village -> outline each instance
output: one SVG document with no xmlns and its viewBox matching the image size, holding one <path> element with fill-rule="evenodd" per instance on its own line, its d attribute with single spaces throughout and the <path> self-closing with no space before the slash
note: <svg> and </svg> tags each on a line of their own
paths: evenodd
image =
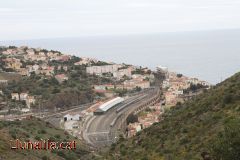
<svg viewBox="0 0 240 160">
<path fill-rule="evenodd" d="M 26 77 L 26 78 L 37 75 L 45 79 L 51 80 L 53 77 L 60 85 L 66 83 L 71 77 L 70 73 L 74 67 L 84 67 L 86 74 L 98 76 L 98 77 L 108 79 L 108 83 L 102 83 L 92 84 L 92 87 L 95 93 L 102 96 L 110 98 L 115 96 L 121 92 L 125 93 L 129 91 L 145 89 L 150 87 L 150 85 L 154 80 L 154 76 L 151 71 L 147 68 L 143 68 L 130 65 L 120 64 L 110 63 L 112 62 L 100 64 L 101 62 L 93 58 L 87 58 L 83 57 L 79 58 L 74 56 L 68 55 L 64 55 L 57 51 L 48 51 L 43 49 L 37 48 L 28 48 L 27 46 L 23 46 L 19 47 L 10 46 L 8 47 L 1 47 L 0 54 L 1 67 L 0 70 L 4 73 L 12 74 L 13 77 Z M 24 112 L 31 111 L 31 106 L 33 106 L 37 103 L 38 99 L 36 95 L 32 94 L 27 90 L 23 92 L 14 92 L 8 93 L 12 101 L 17 101 L 24 102 L 26 107 L 22 111 Z M 0 76 L 0 86 L 7 86 L 8 84 L 14 82 L 3 76 Z M 1 95 L 5 94 L 1 87 L 0 90 Z M 7 102 L 1 102 L 2 106 Z M 140 71 L 140 74 L 133 72 Z"/>
<path fill-rule="evenodd" d="M 97 109 L 104 103 L 118 96 L 126 96 L 135 92 L 139 92 L 142 90 L 149 89 L 154 83 L 156 78 L 155 75 L 159 74 L 163 75 L 162 83 L 161 87 L 163 92 L 163 100 L 153 106 L 149 106 L 144 110 L 138 113 L 136 122 L 129 123 L 127 127 L 127 136 L 132 137 L 142 130 L 161 120 L 161 115 L 167 110 L 179 103 L 183 103 L 187 98 L 191 97 L 197 93 L 199 93 L 198 89 L 206 89 L 210 87 L 210 84 L 204 81 L 199 80 L 196 78 L 190 78 L 181 74 L 169 71 L 167 67 L 158 66 L 155 72 L 147 68 L 138 67 L 131 65 L 110 63 L 101 63 L 97 60 L 92 58 L 77 58 L 74 56 L 62 54 L 56 51 L 49 51 L 41 49 L 35 49 L 24 46 L 18 48 L 16 47 L 2 48 L 0 53 L 1 57 L 2 71 L 10 73 L 16 73 L 22 77 L 29 77 L 33 75 L 39 75 L 45 78 L 53 78 L 57 81 L 59 85 L 66 83 L 71 77 L 68 73 L 74 66 L 83 66 L 87 75 L 95 75 L 98 77 L 111 79 L 106 83 L 92 84 L 92 89 L 96 95 L 102 99 L 96 99 L 93 105 L 83 111 L 66 114 L 61 121 L 61 127 L 73 134 L 78 135 L 79 134 L 79 128 L 83 127 L 81 121 L 86 120 L 89 116 L 92 116 Z M 26 112 L 31 112 L 32 108 L 37 102 L 36 96 L 27 92 L 10 92 L 11 101 L 15 102 L 17 101 L 24 102 L 25 107 L 21 108 L 21 112 L 28 113 Z M 7 79 L 0 77 L 0 83 L 3 87 L 9 83 Z M 3 96 L 5 94 L 3 90 L 0 90 L 0 94 Z M 2 106 L 7 102 L 1 102 Z"/>
<path fill-rule="evenodd" d="M 154 106 L 150 106 L 144 110 L 139 113 L 138 114 L 138 121 L 133 123 L 128 124 L 127 133 L 128 137 L 130 137 L 134 136 L 140 131 L 143 129 L 147 128 L 153 124 L 162 120 L 161 116 L 165 111 L 178 104 L 180 104 L 187 100 L 186 97 L 191 98 L 197 94 L 201 93 L 201 92 L 203 88 L 208 89 L 211 85 L 205 81 L 198 80 L 197 78 L 191 78 L 184 76 L 184 75 L 173 72 L 169 72 L 167 68 L 159 66 L 157 70 L 165 75 L 165 79 L 162 86 L 164 100 L 160 102 L 156 105 Z M 200 90 L 191 90 L 192 86 L 198 86 Z M 186 94 L 186 90 L 190 90 L 191 93 Z"/>
</svg>

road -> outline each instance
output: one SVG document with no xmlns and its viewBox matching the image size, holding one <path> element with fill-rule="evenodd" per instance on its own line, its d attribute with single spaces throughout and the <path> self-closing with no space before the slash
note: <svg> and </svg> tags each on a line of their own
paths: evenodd
<svg viewBox="0 0 240 160">
<path fill-rule="evenodd" d="M 157 94 L 158 88 L 153 88 L 155 89 L 146 90 L 146 91 L 134 96 L 125 99 L 125 101 L 111 109 L 106 112 L 106 113 L 102 115 L 98 115 L 90 117 L 86 122 L 84 126 L 83 137 L 87 143 L 93 146 L 98 148 L 99 147 L 107 146 L 111 144 L 116 141 L 119 134 L 122 130 L 122 125 L 125 121 L 128 114 L 132 112 L 139 106 Z M 125 106 L 122 110 L 117 113 L 116 114 L 117 109 L 122 107 Z"/>
</svg>

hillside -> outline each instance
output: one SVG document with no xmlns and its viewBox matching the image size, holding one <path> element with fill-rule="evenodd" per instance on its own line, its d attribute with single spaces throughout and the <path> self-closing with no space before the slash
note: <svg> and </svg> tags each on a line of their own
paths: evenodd
<svg viewBox="0 0 240 160">
<path fill-rule="evenodd" d="M 0 121 L 0 154 L 0 159 L 7 160 L 21 160 L 25 159 L 38 160 L 52 160 L 67 159 L 71 160 L 80 159 L 92 159 L 90 153 L 82 143 L 77 139 L 68 134 L 62 130 L 54 127 L 50 124 L 46 122 L 33 118 L 30 120 L 16 121 L 8 122 L 4 122 Z M 11 150 L 10 144 L 10 140 L 18 139 L 22 141 L 27 141 L 29 140 L 34 141 L 38 141 L 41 139 L 45 140 L 49 140 L 57 142 L 67 141 L 71 141 L 76 140 L 76 150 L 70 150 L 66 149 L 62 150 L 20 150 Z"/>
<path fill-rule="evenodd" d="M 16 80 L 14 81 L 19 81 L 21 79 L 21 75 L 14 73 L 0 72 L 0 80 L 7 80 L 11 82 L 11 81 Z"/>
<path fill-rule="evenodd" d="M 149 128 L 144 130 L 131 139 L 125 139 L 121 138 L 118 143 L 112 145 L 110 151 L 106 155 L 106 159 L 129 159 L 136 160 L 134 159 L 151 160 L 182 160 L 203 159 L 208 160 L 212 159 L 233 160 L 239 160 L 240 154 L 240 135 L 239 137 L 240 129 L 240 73 L 235 74 L 235 75 L 214 87 L 184 104 L 176 106 L 176 107 L 164 115 L 164 120 L 155 124 Z"/>
<path fill-rule="evenodd" d="M 82 58 L 70 55 L 64 54 L 58 51 L 35 48 L 30 48 L 26 46 L 19 47 L 13 46 L 6 47 L 0 47 L 0 90 L 2 94 L 0 94 L 0 103 L 4 102 L 8 105 L 2 108 L 5 110 L 11 109 L 9 113 L 13 114 L 18 113 L 21 108 L 31 107 L 32 111 L 38 111 L 38 105 L 44 105 L 44 109 L 51 111 L 56 109 L 67 109 L 73 106 L 84 104 L 91 102 L 96 98 L 102 98 L 104 94 L 99 94 L 95 93 L 92 86 L 96 84 L 107 83 L 113 82 L 112 81 L 111 77 L 100 77 L 86 72 L 86 68 L 91 65 L 97 66 L 106 65 L 109 63 L 89 58 Z M 31 99 L 31 103 L 27 103 L 27 98 L 24 100 L 15 100 L 19 98 L 13 98 L 11 94 L 22 94 L 26 93 L 28 98 Z"/>
</svg>

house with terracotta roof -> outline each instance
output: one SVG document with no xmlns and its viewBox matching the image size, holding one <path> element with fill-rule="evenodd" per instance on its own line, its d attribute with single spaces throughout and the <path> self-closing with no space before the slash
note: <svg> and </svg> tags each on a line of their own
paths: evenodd
<svg viewBox="0 0 240 160">
<path fill-rule="evenodd" d="M 68 77 L 64 74 L 59 74 L 55 76 L 55 77 L 59 83 L 61 83 L 68 80 Z"/>
</svg>

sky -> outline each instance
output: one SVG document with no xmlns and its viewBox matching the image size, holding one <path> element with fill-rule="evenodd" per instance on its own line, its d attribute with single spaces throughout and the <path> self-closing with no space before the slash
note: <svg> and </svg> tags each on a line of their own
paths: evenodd
<svg viewBox="0 0 240 160">
<path fill-rule="evenodd" d="M 79 37 L 90 36 L 143 34 L 169 32 L 191 31 L 210 30 L 227 29 L 240 28 L 240 0 L 20 0 L 0 0 L 0 41 L 11 40 L 38 39 L 47 38 L 70 37 Z"/>
</svg>

